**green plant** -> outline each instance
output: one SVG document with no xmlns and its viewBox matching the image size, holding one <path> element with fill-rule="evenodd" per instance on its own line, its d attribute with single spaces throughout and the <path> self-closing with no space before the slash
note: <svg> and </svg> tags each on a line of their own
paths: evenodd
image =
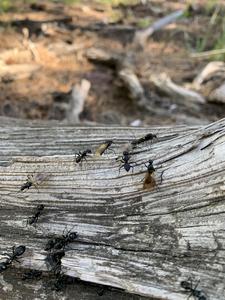
<svg viewBox="0 0 225 300">
<path fill-rule="evenodd" d="M 220 36 L 219 36 L 214 45 L 213 51 L 214 50 L 216 50 L 225 48 L 225 22 L 223 19 L 222 30 Z M 225 54 L 220 54 L 215 57 L 214 58 L 214 59 L 221 60 L 225 60 Z"/>
<path fill-rule="evenodd" d="M 144 28 L 148 27 L 151 23 L 151 19 L 149 18 L 141 18 L 143 19 L 139 19 L 137 23 L 137 26 L 140 28 Z"/>
<path fill-rule="evenodd" d="M 113 6 L 117 6 L 121 4 L 128 5 L 133 5 L 138 3 L 138 0 L 97 0 L 97 2 L 107 4 L 109 4 Z"/>
<path fill-rule="evenodd" d="M 10 8 L 12 7 L 11 2 L 10 0 L 1 0 L 0 3 L 0 13 L 3 13 L 9 11 Z"/>
</svg>

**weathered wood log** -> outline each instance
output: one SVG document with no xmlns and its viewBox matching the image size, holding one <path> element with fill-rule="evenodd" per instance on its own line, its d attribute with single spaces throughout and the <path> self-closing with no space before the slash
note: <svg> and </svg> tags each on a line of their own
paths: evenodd
<svg viewBox="0 0 225 300">
<path fill-rule="evenodd" d="M 78 232 L 78 239 L 67 246 L 65 255 L 62 259 L 62 271 L 69 275 L 86 281 L 108 285 L 124 289 L 131 293 L 163 299 L 186 299 L 188 294 L 180 287 L 180 282 L 191 277 L 194 283 L 200 279 L 197 289 L 204 291 L 208 299 L 224 299 L 225 295 L 224 277 L 225 219 L 224 185 L 225 163 L 224 153 L 225 145 L 225 119 L 212 124 L 198 128 L 178 127 L 145 128 L 97 127 L 77 127 L 61 124 L 20 121 L 16 122 L 1 118 L 0 129 L 0 176 L 1 234 L 0 253 L 7 251 L 14 245 L 22 244 L 27 246 L 26 252 L 15 267 L 35 268 L 48 271 L 45 260 L 47 254 L 44 248 L 50 236 L 62 234 L 65 229 Z M 115 158 L 121 155 L 124 144 L 149 132 L 157 134 L 158 139 L 152 143 L 146 143 L 135 149 L 131 161 L 136 162 L 133 173 L 119 168 L 120 164 Z M 74 152 L 88 148 L 95 150 L 105 139 L 113 139 L 115 143 L 113 147 L 114 152 L 98 157 L 90 156 L 81 165 L 74 162 Z M 144 164 L 150 159 L 154 160 L 156 187 L 150 190 L 143 190 L 143 179 L 146 173 Z M 33 187 L 23 193 L 18 191 L 30 174 L 40 173 L 49 177 L 37 189 Z M 37 227 L 26 226 L 26 221 L 38 204 L 44 204 L 45 208 L 37 223 Z M 7 273 L 2 272 L 3 279 Z"/>
</svg>

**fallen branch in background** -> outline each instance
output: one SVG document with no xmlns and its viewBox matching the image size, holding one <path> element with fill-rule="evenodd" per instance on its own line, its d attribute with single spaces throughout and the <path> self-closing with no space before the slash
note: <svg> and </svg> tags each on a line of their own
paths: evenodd
<svg viewBox="0 0 225 300">
<path fill-rule="evenodd" d="M 124 56 L 116 54 L 112 54 L 101 49 L 92 48 L 87 51 L 86 55 L 91 61 L 101 63 L 110 67 L 116 70 L 116 73 L 118 77 L 129 92 L 129 95 L 136 105 L 143 109 L 147 109 L 150 112 L 155 113 L 155 110 L 151 109 L 150 101 L 146 98 L 144 89 L 141 84 L 137 76 L 130 66 L 128 59 Z"/>
<path fill-rule="evenodd" d="M 155 32 L 163 28 L 169 24 L 174 22 L 185 13 L 184 12 L 183 10 L 178 10 L 160 19 L 155 22 L 150 26 L 145 29 L 139 30 L 136 31 L 133 42 L 137 45 L 144 46 L 144 45 L 149 37 Z"/>
<path fill-rule="evenodd" d="M 167 74 L 163 73 L 161 74 L 155 75 L 151 75 L 150 80 L 155 86 L 159 91 L 164 93 L 172 98 L 174 102 L 176 102 L 191 110 L 199 111 L 204 103 L 205 103 L 205 100 L 203 96 L 196 92 L 183 87 L 179 86 L 173 82 L 172 81 Z"/>
<path fill-rule="evenodd" d="M 83 110 L 85 101 L 88 95 L 89 90 L 91 86 L 90 82 L 88 80 L 84 79 L 83 78 L 80 85 L 77 85 L 72 88 L 71 94 L 69 98 L 69 103 L 67 115 L 67 120 L 71 123 L 79 123 L 80 121 L 79 116 L 80 114 Z"/>
<path fill-rule="evenodd" d="M 214 61 L 209 63 L 205 66 L 205 67 L 195 79 L 192 84 L 195 89 L 201 92 L 201 94 L 205 97 L 208 102 L 212 102 L 225 103 L 225 91 L 224 87 L 225 77 L 225 63 L 221 61 Z"/>
<path fill-rule="evenodd" d="M 128 90 L 131 98 L 135 101 L 135 103 L 138 107 L 146 109 L 150 112 L 155 113 L 155 110 L 151 107 L 150 102 L 146 97 L 145 94 L 144 90 L 136 74 L 129 68 L 123 68 L 118 72 L 119 77 L 122 81 Z"/>
</svg>

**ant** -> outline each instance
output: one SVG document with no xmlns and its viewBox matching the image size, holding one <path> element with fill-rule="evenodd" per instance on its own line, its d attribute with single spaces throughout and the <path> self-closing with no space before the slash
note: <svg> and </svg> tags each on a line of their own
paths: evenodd
<svg viewBox="0 0 225 300">
<path fill-rule="evenodd" d="M 192 296 L 196 298 L 194 299 L 201 300 L 206 300 L 206 296 L 204 295 L 203 294 L 201 290 L 197 290 L 197 287 L 199 283 L 199 280 L 193 289 L 193 286 L 191 278 L 188 278 L 188 281 L 181 281 L 180 286 L 181 284 L 181 287 L 187 291 L 191 292 L 190 293 L 189 297 Z"/>
<path fill-rule="evenodd" d="M 27 181 L 23 184 L 22 185 L 20 189 L 20 191 L 25 191 L 23 190 L 28 189 L 34 185 L 38 190 L 37 185 L 34 180 L 34 176 L 32 175 L 27 175 Z"/>
<path fill-rule="evenodd" d="M 76 163 L 78 163 L 83 162 L 81 161 L 85 159 L 85 161 L 87 156 L 89 156 L 87 155 L 91 153 L 91 150 L 89 149 L 86 150 L 82 152 L 80 150 L 76 155 L 75 153 L 76 161 L 75 159 Z"/>
<path fill-rule="evenodd" d="M 63 290 L 68 284 L 72 284 L 75 283 L 76 279 L 77 278 L 73 278 L 64 274 L 65 273 L 59 273 L 58 275 L 57 273 L 56 280 L 53 285 L 52 290 L 54 290 L 58 292 Z"/>
<path fill-rule="evenodd" d="M 13 246 L 12 251 L 13 251 L 12 255 L 10 255 L 6 253 L 2 254 L 8 256 L 6 264 L 8 264 L 8 265 L 12 263 L 14 260 L 18 262 L 20 262 L 17 259 L 17 257 L 22 255 L 25 252 L 26 248 L 25 246 L 21 245 L 15 248 L 15 246 Z"/>
<path fill-rule="evenodd" d="M 65 253 L 64 250 L 59 250 L 61 251 L 57 251 L 48 253 L 48 254 L 45 260 L 46 260 L 46 263 L 52 267 L 52 272 L 53 270 L 54 274 L 56 274 L 60 273 L 61 269 L 61 260 L 64 255 L 65 257 Z"/>
<path fill-rule="evenodd" d="M 149 160 L 148 165 L 145 164 L 145 165 L 147 169 L 146 175 L 145 175 L 143 187 L 144 189 L 149 188 L 151 188 L 155 186 L 156 184 L 154 177 L 152 177 L 152 175 L 155 171 L 155 169 L 153 165 L 153 160 Z"/>
<path fill-rule="evenodd" d="M 113 141 L 111 140 L 107 140 L 96 149 L 95 154 L 97 156 L 101 156 L 106 150 L 110 150 L 113 151 L 113 150 L 108 148 L 112 145 Z"/>
<path fill-rule="evenodd" d="M 33 186 L 35 186 L 35 187 L 39 192 L 38 185 L 41 183 L 45 180 L 47 176 L 43 176 L 45 177 L 42 176 L 44 175 L 39 173 L 34 176 L 35 175 L 27 175 L 27 181 L 23 184 L 21 185 L 20 190 L 22 192 L 29 189 Z M 38 182 L 39 181 L 41 182 Z"/>
<path fill-rule="evenodd" d="M 42 271 L 38 270 L 32 270 L 25 272 L 22 277 L 22 280 L 33 279 L 40 279 L 40 278 L 42 275 Z"/>
<path fill-rule="evenodd" d="M 8 257 L 5 262 L 1 262 L 0 265 L 0 273 L 6 270 L 11 263 L 15 260 L 15 261 L 20 262 L 17 259 L 17 257 L 22 255 L 25 252 L 26 248 L 26 247 L 22 245 L 20 246 L 19 246 L 15 248 L 15 247 L 14 245 L 12 249 L 13 251 L 12 255 L 6 253 L 2 254 L 8 256 Z"/>
<path fill-rule="evenodd" d="M 62 236 L 54 238 L 48 241 L 46 245 L 44 250 L 47 251 L 63 249 L 65 249 L 66 245 L 73 242 L 77 237 L 77 233 L 75 232 L 70 232 L 70 231 L 65 235 L 63 234 Z"/>
<path fill-rule="evenodd" d="M 56 279 L 56 280 L 53 285 L 52 290 L 54 290 L 58 292 L 62 290 L 66 287 L 67 281 L 67 279 L 65 275 L 60 273 L 59 274 Z"/>
<path fill-rule="evenodd" d="M 131 168 L 133 172 L 134 165 L 133 167 L 129 162 L 129 161 L 131 157 L 131 156 L 128 151 L 124 151 L 123 154 L 122 159 L 120 160 L 123 164 L 120 166 L 119 170 L 119 172 L 121 168 L 124 168 L 128 173 Z"/>
<path fill-rule="evenodd" d="M 44 205 L 40 204 L 42 205 L 39 205 L 37 206 L 35 214 L 31 217 L 30 216 L 27 220 L 27 226 L 28 224 L 30 225 L 34 224 L 34 226 L 37 222 L 40 215 L 44 208 Z"/>
<path fill-rule="evenodd" d="M 132 141 L 131 144 L 134 149 L 137 145 L 138 145 L 144 142 L 146 142 L 150 140 L 154 140 L 153 139 L 158 137 L 154 134 L 150 133 L 146 135 L 145 136 L 138 139 Z"/>
</svg>

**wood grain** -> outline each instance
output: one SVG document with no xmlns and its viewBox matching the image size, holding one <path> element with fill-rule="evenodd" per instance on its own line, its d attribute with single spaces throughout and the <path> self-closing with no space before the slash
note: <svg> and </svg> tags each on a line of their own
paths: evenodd
<svg viewBox="0 0 225 300">
<path fill-rule="evenodd" d="M 198 128 L 177 127 L 151 128 L 91 127 L 74 127 L 63 124 L 47 124 L 41 125 L 36 122 L 0 122 L 0 209 L 1 226 L 0 247 L 1 253 L 8 251 L 15 244 L 23 244 L 27 246 L 27 250 L 17 267 L 34 267 L 47 270 L 44 260 L 47 254 L 43 249 L 50 236 L 63 233 L 64 229 L 76 231 L 78 235 L 77 241 L 69 246 L 62 261 L 63 271 L 67 274 L 86 281 L 104 284 L 124 289 L 131 293 L 162 299 L 186 299 L 188 294 L 184 292 L 179 283 L 191 276 L 194 281 L 200 280 L 198 288 L 204 291 L 208 299 L 225 299 L 224 279 L 225 215 L 224 193 L 225 187 L 224 177 L 225 171 L 225 119 L 210 125 Z M 153 143 L 146 143 L 136 149 L 130 160 L 137 163 L 133 172 L 119 171 L 120 163 L 115 159 L 122 153 L 124 145 L 134 139 L 149 133 L 157 134 L 158 140 Z M 77 151 L 90 148 L 94 150 L 106 139 L 114 139 L 113 149 L 115 153 L 109 153 L 100 157 L 89 156 L 83 164 L 76 164 L 74 155 Z M 156 188 L 150 191 L 142 189 L 146 170 L 144 164 L 150 159 L 154 160 Z M 20 186 L 26 181 L 27 175 L 39 173 L 48 177 L 39 187 L 39 191 L 33 187 L 28 191 L 19 193 Z M 44 204 L 45 208 L 35 228 L 31 226 L 26 226 L 26 221 L 38 204 Z"/>
</svg>

